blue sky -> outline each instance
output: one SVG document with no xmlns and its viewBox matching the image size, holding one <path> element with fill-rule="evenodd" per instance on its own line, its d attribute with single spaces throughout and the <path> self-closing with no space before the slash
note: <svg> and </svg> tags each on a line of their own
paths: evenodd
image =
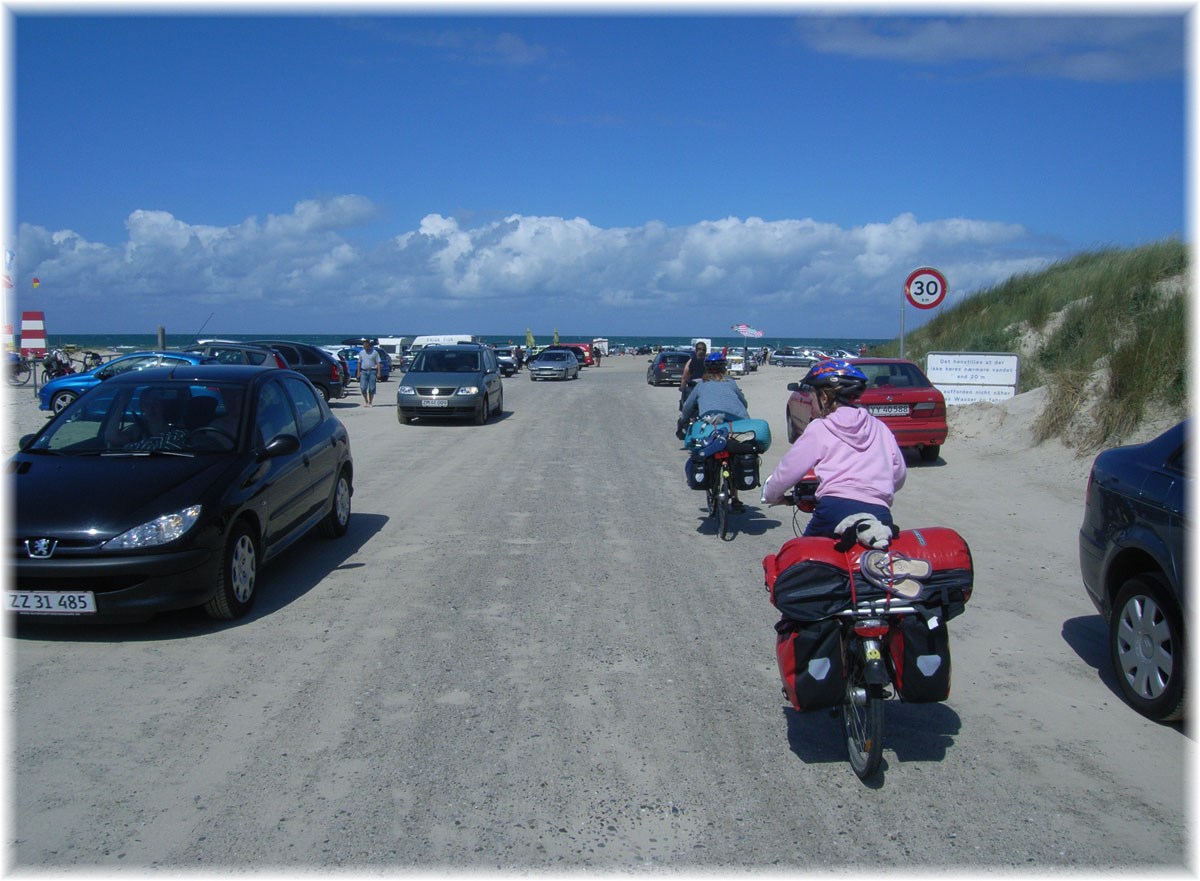
<svg viewBox="0 0 1200 881">
<path fill-rule="evenodd" d="M 44 308 L 51 333 L 189 332 L 210 318 L 210 331 L 232 333 L 446 332 L 719 335 L 741 321 L 780 337 L 895 337 L 906 277 L 916 266 L 935 266 L 949 278 L 951 304 L 980 289 L 1082 251 L 1186 236 L 1185 5 L 1146 15 L 1115 6 L 1068 16 L 1034 16 L 1032 8 L 929 9 L 921 15 L 828 13 L 815 7 L 761 7 L 751 16 L 711 7 L 564 15 L 562 8 L 512 7 L 434 16 L 401 7 L 267 9 L 258 17 L 200 10 L 177 16 L 149 6 L 95 15 L 10 5 L 13 218 L 9 235 L 16 309 Z M 909 329 L 931 315 L 909 308 Z"/>
</svg>

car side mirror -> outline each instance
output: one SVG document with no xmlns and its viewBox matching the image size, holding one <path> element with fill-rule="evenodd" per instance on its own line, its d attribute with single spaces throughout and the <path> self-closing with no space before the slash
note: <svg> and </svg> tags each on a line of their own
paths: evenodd
<svg viewBox="0 0 1200 881">
<path fill-rule="evenodd" d="M 800 392 L 800 382 L 792 382 L 787 384 L 786 388 L 790 391 L 795 392 Z"/>
<path fill-rule="evenodd" d="M 262 452 L 260 459 L 262 460 L 295 453 L 300 450 L 300 442 L 298 436 L 291 434 L 280 434 L 267 443 Z"/>
<path fill-rule="evenodd" d="M 22 436 L 19 441 L 18 444 L 19 449 L 24 450 L 30 445 L 36 435 L 35 433 L 31 433 Z"/>
</svg>

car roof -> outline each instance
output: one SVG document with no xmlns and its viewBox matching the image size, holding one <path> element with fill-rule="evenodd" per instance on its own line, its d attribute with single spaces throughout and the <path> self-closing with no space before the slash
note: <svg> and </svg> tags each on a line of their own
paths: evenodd
<svg viewBox="0 0 1200 881">
<path fill-rule="evenodd" d="M 235 364 L 198 364 L 196 365 L 175 365 L 151 368 L 119 374 L 108 380 L 105 384 L 117 383 L 122 384 L 127 383 L 136 384 L 148 381 L 180 380 L 248 382 L 254 377 L 260 375 L 279 375 L 285 373 L 303 377 L 298 372 L 259 365 Z"/>
</svg>

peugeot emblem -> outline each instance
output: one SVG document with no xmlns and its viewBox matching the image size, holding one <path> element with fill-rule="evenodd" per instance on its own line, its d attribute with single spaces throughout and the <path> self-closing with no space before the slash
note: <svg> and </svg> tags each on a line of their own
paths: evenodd
<svg viewBox="0 0 1200 881">
<path fill-rule="evenodd" d="M 27 539 L 25 543 L 27 553 L 30 558 L 43 559 L 51 557 L 55 551 L 57 546 L 57 541 L 49 538 L 37 538 L 35 539 Z"/>
</svg>

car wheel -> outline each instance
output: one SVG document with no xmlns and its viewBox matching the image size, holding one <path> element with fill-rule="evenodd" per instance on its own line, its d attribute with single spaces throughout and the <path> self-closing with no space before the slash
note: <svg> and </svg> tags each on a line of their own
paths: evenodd
<svg viewBox="0 0 1200 881">
<path fill-rule="evenodd" d="M 205 604 L 205 611 L 213 619 L 229 620 L 241 617 L 251 608 L 255 597 L 257 566 L 257 545 L 251 531 L 244 522 L 239 522 L 232 527 L 226 546 L 222 566 L 219 572 L 216 594 Z"/>
<path fill-rule="evenodd" d="M 348 470 L 344 469 L 338 476 L 329 513 L 322 523 L 323 534 L 328 538 L 339 538 L 347 533 L 351 511 L 351 502 L 352 490 Z"/>
<path fill-rule="evenodd" d="M 331 399 L 331 392 L 328 386 L 323 385 L 319 385 L 318 388 L 322 395 L 326 403 L 329 403 Z"/>
<path fill-rule="evenodd" d="M 67 391 L 61 391 L 54 394 L 51 399 L 51 409 L 55 414 L 59 413 L 72 403 L 78 396 L 75 392 Z"/>
<path fill-rule="evenodd" d="M 488 416 L 487 412 L 488 408 L 486 394 L 477 407 L 474 416 L 474 421 L 476 425 L 483 425 L 486 423 Z"/>
<path fill-rule="evenodd" d="M 405 414 L 403 410 L 397 405 L 397 417 L 399 425 L 407 425 L 411 423 L 411 418 Z"/>
<path fill-rule="evenodd" d="M 938 459 L 940 452 L 940 445 L 924 445 L 919 448 L 919 456 L 922 461 L 927 462 L 933 462 Z"/>
<path fill-rule="evenodd" d="M 1109 645 L 1112 664 L 1125 700 L 1138 712 L 1155 721 L 1172 721 L 1182 718 L 1184 709 L 1186 660 L 1185 634 L 1182 615 L 1161 577 L 1151 572 L 1128 578 L 1117 594 L 1110 619 Z"/>
<path fill-rule="evenodd" d="M 503 412 L 503 391 L 502 388 L 498 396 L 497 405 L 492 415 L 499 417 Z"/>
</svg>

